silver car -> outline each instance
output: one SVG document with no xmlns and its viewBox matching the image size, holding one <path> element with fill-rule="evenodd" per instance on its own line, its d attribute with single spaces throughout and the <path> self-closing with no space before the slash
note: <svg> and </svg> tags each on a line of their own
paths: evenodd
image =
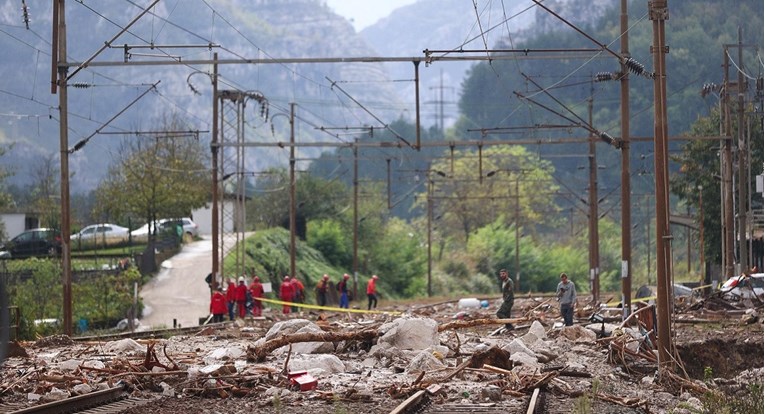
<svg viewBox="0 0 765 414">
<path fill-rule="evenodd" d="M 189 218 L 185 217 L 178 219 L 161 219 L 156 221 L 154 225 L 158 234 L 160 233 L 171 230 L 175 224 L 181 224 L 183 228 L 183 233 L 191 236 L 192 237 L 197 237 L 199 232 L 198 225 Z M 134 241 L 142 242 L 148 240 L 149 230 L 149 225 L 148 223 L 130 233 Z"/>
<path fill-rule="evenodd" d="M 74 246 L 80 248 L 100 246 L 110 246 L 119 244 L 128 241 L 129 229 L 115 224 L 108 223 L 92 224 L 85 227 L 79 232 L 72 235 L 71 239 Z"/>
</svg>

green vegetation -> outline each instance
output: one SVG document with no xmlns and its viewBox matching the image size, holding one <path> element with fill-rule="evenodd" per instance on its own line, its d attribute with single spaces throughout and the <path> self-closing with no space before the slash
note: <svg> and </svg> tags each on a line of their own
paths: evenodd
<svg viewBox="0 0 765 414">
<path fill-rule="evenodd" d="M 20 338 L 31 339 L 39 335 L 43 336 L 54 332 L 59 329 L 55 324 L 40 324 L 36 326 L 32 321 L 47 319 L 62 321 L 63 303 L 63 291 L 61 285 L 61 267 L 57 260 L 33 258 L 21 261 L 9 261 L 5 266 L 8 275 L 29 275 L 22 280 L 16 280 L 6 284 L 11 305 L 19 308 L 21 316 Z M 112 327 L 120 320 L 126 318 L 133 304 L 133 283 L 141 283 L 141 275 L 134 267 L 116 274 L 105 272 L 93 274 L 86 279 L 75 282 L 72 287 L 73 305 L 73 320 L 76 322 L 82 319 L 87 320 L 89 327 Z M 136 315 L 141 305 L 139 300 Z"/>
<path fill-rule="evenodd" d="M 159 132 L 156 137 L 150 137 L 128 140 L 124 142 L 106 176 L 100 185 L 96 194 L 95 216 L 106 222 L 108 218 L 115 218 L 116 225 L 126 222 L 130 219 L 148 222 L 164 217 L 185 217 L 193 209 L 204 205 L 209 196 L 209 180 L 207 151 L 201 143 L 192 136 L 164 136 Z M 165 115 L 159 122 L 159 131 L 193 130 L 177 116 L 173 115 Z"/>
<path fill-rule="evenodd" d="M 763 400 L 764 396 L 762 383 L 756 383 L 748 386 L 746 391 L 741 391 L 735 394 L 728 394 L 720 392 L 714 392 L 708 393 L 702 398 L 703 408 L 702 414 L 762 414 L 765 410 L 763 404 Z"/>
</svg>

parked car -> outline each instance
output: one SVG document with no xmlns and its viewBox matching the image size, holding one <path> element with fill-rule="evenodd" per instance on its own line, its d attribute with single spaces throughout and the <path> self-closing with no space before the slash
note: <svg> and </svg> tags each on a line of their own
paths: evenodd
<svg viewBox="0 0 765 414">
<path fill-rule="evenodd" d="M 129 229 L 115 224 L 108 223 L 92 224 L 85 227 L 79 232 L 72 235 L 71 240 L 73 246 L 79 248 L 99 246 L 107 246 L 119 244 L 128 241 Z"/>
<path fill-rule="evenodd" d="M 174 226 L 177 224 L 181 224 L 183 228 L 183 232 L 193 237 L 198 237 L 198 226 L 189 218 L 181 218 L 179 219 L 160 219 L 155 222 L 155 226 L 158 234 L 169 231 L 174 231 Z M 134 241 L 138 241 L 140 242 L 148 240 L 149 229 L 149 225 L 148 223 L 130 233 Z"/>
<path fill-rule="evenodd" d="M 761 299 L 763 298 L 765 281 L 765 274 L 761 273 L 754 273 L 748 277 L 743 274 L 729 278 L 723 285 L 720 290 L 722 294 L 723 298 L 734 300 L 741 299 L 753 299 L 756 297 Z"/>
<path fill-rule="evenodd" d="M 18 258 L 61 255 L 61 240 L 60 233 L 56 230 L 48 228 L 37 228 L 25 231 L 16 236 L 1 246 L 0 247 L 0 258 Z"/>
</svg>

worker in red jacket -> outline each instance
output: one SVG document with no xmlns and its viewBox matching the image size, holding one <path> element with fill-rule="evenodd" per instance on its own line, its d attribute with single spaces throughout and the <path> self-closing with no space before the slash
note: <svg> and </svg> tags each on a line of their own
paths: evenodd
<svg viewBox="0 0 765 414">
<path fill-rule="evenodd" d="M 213 316 L 213 323 L 223 322 L 224 316 L 227 312 L 228 309 L 225 296 L 223 293 L 222 287 L 218 287 L 211 296 L 210 311 Z"/>
<path fill-rule="evenodd" d="M 293 291 L 293 303 L 304 303 L 304 286 L 294 275 L 291 279 L 290 283 L 292 287 Z M 299 312 L 299 307 L 297 306 L 292 306 L 292 312 Z"/>
<path fill-rule="evenodd" d="M 368 310 L 376 308 L 377 304 L 377 299 L 376 282 L 378 279 L 378 275 L 374 275 L 369 279 L 367 287 L 368 305 Z"/>
<path fill-rule="evenodd" d="M 280 299 L 285 302 L 289 302 L 291 303 L 293 299 L 294 293 L 293 287 L 290 281 L 290 276 L 285 276 L 282 283 L 280 287 Z M 283 314 L 289 314 L 291 309 L 289 304 L 285 304 L 283 307 Z"/>
<path fill-rule="evenodd" d="M 254 276 L 253 280 L 249 287 L 250 294 L 253 302 L 253 306 L 252 310 L 253 316 L 262 316 L 262 302 L 258 298 L 264 298 L 264 289 L 262 284 L 258 276 Z"/>
<path fill-rule="evenodd" d="M 232 322 L 235 318 L 236 294 L 236 285 L 233 278 L 229 278 L 227 287 L 226 292 L 226 301 L 228 310 L 229 318 Z"/>
<path fill-rule="evenodd" d="M 239 277 L 238 281 L 238 285 L 236 287 L 236 300 L 238 311 L 238 316 L 241 318 L 245 318 L 246 313 L 247 288 L 244 277 Z"/>
</svg>

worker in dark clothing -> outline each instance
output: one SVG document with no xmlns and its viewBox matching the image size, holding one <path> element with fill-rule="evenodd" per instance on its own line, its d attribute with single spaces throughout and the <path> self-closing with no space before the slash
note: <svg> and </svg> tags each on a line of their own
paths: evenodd
<svg viewBox="0 0 765 414">
<path fill-rule="evenodd" d="M 340 293 L 340 301 L 339 308 L 349 308 L 349 293 L 347 284 L 350 276 L 348 274 L 344 274 L 342 280 L 337 284 L 337 288 Z"/>
<path fill-rule="evenodd" d="M 502 284 L 502 288 L 503 302 L 496 314 L 498 318 L 504 319 L 508 319 L 511 317 L 511 313 L 514 302 L 514 283 L 509 277 L 506 269 L 501 269 L 499 273 Z M 515 327 L 510 323 L 505 324 L 505 328 L 512 331 Z"/>
<path fill-rule="evenodd" d="M 317 286 L 317 300 L 319 306 L 326 306 L 327 302 L 327 294 L 329 287 L 329 276 L 325 273 Z"/>
</svg>

